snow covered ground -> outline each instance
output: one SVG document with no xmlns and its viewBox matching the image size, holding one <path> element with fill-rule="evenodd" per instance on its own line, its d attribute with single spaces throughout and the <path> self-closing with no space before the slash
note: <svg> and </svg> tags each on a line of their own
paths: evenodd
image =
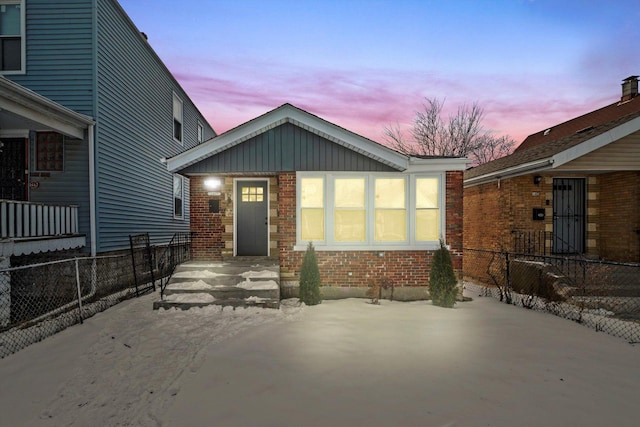
<svg viewBox="0 0 640 427">
<path fill-rule="evenodd" d="M 603 426 L 637 426 L 639 421 L 638 398 L 640 394 L 640 347 L 555 316 L 503 304 L 489 297 L 458 304 L 452 310 L 435 307 L 429 302 L 383 302 L 378 306 L 361 299 L 326 301 L 315 307 L 300 307 L 295 300 L 285 300 L 280 310 L 251 308 L 234 310 L 215 307 L 187 310 L 150 310 L 157 293 L 125 302 L 0 361 L 0 426 L 327 426 Z"/>
</svg>

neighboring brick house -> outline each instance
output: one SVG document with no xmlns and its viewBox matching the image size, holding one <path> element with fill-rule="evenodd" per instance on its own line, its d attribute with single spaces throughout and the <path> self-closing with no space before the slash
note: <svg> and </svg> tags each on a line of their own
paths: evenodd
<svg viewBox="0 0 640 427">
<path fill-rule="evenodd" d="M 264 256 L 279 259 L 283 297 L 294 294 L 305 249 L 311 240 L 317 252 L 325 297 L 363 296 L 369 281 L 387 276 L 396 286 L 394 297 L 400 299 L 423 299 L 428 297 L 427 288 L 431 257 L 442 236 L 451 250 L 455 269 L 460 274 L 462 266 L 462 180 L 467 158 L 411 158 L 333 124 L 289 104 L 285 104 L 273 110 L 166 161 L 169 171 L 189 177 L 191 190 L 191 228 L 195 235 L 193 242 L 194 259 L 217 260 L 239 256 Z"/>
<path fill-rule="evenodd" d="M 494 249 L 543 253 L 570 254 L 582 254 L 588 257 L 625 262 L 640 262 L 640 98 L 638 94 L 638 76 L 632 76 L 623 81 L 621 99 L 612 104 L 531 135 L 510 155 L 468 170 L 464 173 L 464 247 L 474 249 Z"/>
</svg>

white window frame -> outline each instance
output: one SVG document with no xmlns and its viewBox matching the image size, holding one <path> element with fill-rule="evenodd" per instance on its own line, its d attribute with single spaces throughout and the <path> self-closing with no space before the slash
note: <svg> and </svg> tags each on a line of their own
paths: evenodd
<svg viewBox="0 0 640 427">
<path fill-rule="evenodd" d="M 430 250 L 439 248 L 439 241 L 420 241 L 416 239 L 416 178 L 435 178 L 439 179 L 438 192 L 439 226 L 440 237 L 444 239 L 446 232 L 446 174 L 442 172 L 406 174 L 398 173 L 376 173 L 346 172 L 332 173 L 298 172 L 296 179 L 296 243 L 293 250 L 306 250 L 309 242 L 301 240 L 301 223 L 300 219 L 301 207 L 301 179 L 306 178 L 324 178 L 324 193 L 325 211 L 324 216 L 325 228 L 324 233 L 325 241 L 313 241 L 314 246 L 318 251 L 344 250 Z M 334 206 L 335 202 L 334 181 L 339 178 L 366 178 L 366 194 L 366 238 L 365 242 L 334 242 Z M 406 234 L 406 240 L 401 242 L 375 242 L 375 236 L 375 178 L 405 178 Z"/>
<path fill-rule="evenodd" d="M 198 120 L 197 125 L 197 143 L 199 144 L 203 142 L 204 140 L 204 127 L 202 123 Z"/>
<path fill-rule="evenodd" d="M 25 0 L 0 0 L 0 7 L 8 5 L 20 5 L 20 33 L 21 55 L 21 65 L 19 70 L 5 70 L 7 71 L 0 70 L 0 75 L 11 75 L 22 74 L 26 73 L 26 25 Z"/>
<path fill-rule="evenodd" d="M 172 131 L 173 140 L 184 146 L 184 104 L 182 99 L 174 92 L 173 94 L 172 109 L 173 112 Z M 176 138 L 176 120 L 180 125 L 180 133 L 179 138 Z M 177 106 L 179 106 L 179 112 L 178 110 Z"/>
<path fill-rule="evenodd" d="M 172 181 L 172 206 L 173 218 L 177 220 L 185 220 L 185 178 L 178 174 L 173 174 Z M 176 180 L 177 178 L 180 182 L 181 196 L 180 201 L 181 199 L 181 211 L 179 215 L 176 214 L 176 199 L 177 199 L 175 190 L 176 188 Z"/>
</svg>

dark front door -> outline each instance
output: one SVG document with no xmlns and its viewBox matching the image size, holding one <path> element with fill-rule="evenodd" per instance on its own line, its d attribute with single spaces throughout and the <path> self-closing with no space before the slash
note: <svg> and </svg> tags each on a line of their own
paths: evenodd
<svg viewBox="0 0 640 427">
<path fill-rule="evenodd" d="M 237 248 L 236 255 L 241 256 L 268 256 L 268 208 L 267 185 L 267 181 L 237 181 L 236 207 L 236 218 Z"/>
<path fill-rule="evenodd" d="M 0 199 L 11 200 L 26 200 L 26 177 L 25 173 L 26 169 L 26 146 L 24 138 L 4 138 L 0 140 Z"/>
<path fill-rule="evenodd" d="M 562 178 L 553 180 L 553 250 L 555 253 L 580 254 L 584 252 L 585 234 L 585 180 L 581 178 Z"/>
</svg>

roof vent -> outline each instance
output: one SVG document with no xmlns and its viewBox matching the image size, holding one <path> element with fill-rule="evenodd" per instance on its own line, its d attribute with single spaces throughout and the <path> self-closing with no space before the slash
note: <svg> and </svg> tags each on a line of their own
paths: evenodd
<svg viewBox="0 0 640 427">
<path fill-rule="evenodd" d="M 588 126 L 586 127 L 581 129 L 575 132 L 577 134 L 585 133 L 590 131 L 595 128 L 593 127 L 595 126 Z"/>
<path fill-rule="evenodd" d="M 629 101 L 630 100 L 638 95 L 638 76 L 630 76 L 623 80 L 622 87 L 622 93 L 621 102 Z"/>
</svg>

